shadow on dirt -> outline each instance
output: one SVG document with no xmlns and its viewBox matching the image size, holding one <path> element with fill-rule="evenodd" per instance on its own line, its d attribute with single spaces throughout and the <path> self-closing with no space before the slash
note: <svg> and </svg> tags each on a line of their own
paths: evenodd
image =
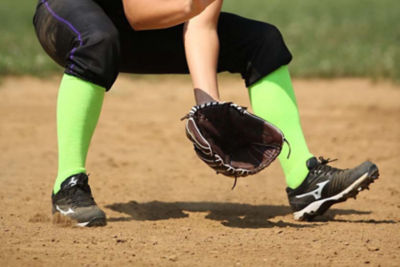
<svg viewBox="0 0 400 267">
<path fill-rule="evenodd" d="M 327 215 L 321 216 L 322 220 L 316 221 L 320 224 L 312 223 L 293 223 L 281 221 L 273 222 L 268 220 L 278 216 L 284 216 L 292 213 L 288 206 L 268 205 L 254 205 L 234 203 L 200 202 L 163 202 L 155 201 L 143 203 L 139 203 L 135 201 L 131 201 L 126 203 L 115 203 L 105 207 L 130 216 L 131 217 L 113 217 L 108 219 L 109 222 L 128 221 L 136 220 L 143 221 L 164 220 L 174 218 L 185 218 L 189 216 L 188 212 L 208 212 L 205 218 L 218 221 L 225 226 L 229 227 L 244 228 L 260 228 L 283 227 L 292 227 L 297 228 L 314 227 L 322 224 L 320 223 L 334 220 L 335 215 L 348 214 L 371 214 L 367 211 L 345 210 L 341 210 L 337 209 L 329 211 Z"/>
<path fill-rule="evenodd" d="M 370 224 L 396 224 L 400 222 L 400 221 L 390 220 L 376 220 L 372 219 L 366 220 L 353 220 L 339 219 L 331 218 L 330 220 L 329 215 L 327 216 L 323 216 L 319 217 L 314 220 L 316 222 L 328 222 L 328 221 L 345 223 Z"/>
</svg>

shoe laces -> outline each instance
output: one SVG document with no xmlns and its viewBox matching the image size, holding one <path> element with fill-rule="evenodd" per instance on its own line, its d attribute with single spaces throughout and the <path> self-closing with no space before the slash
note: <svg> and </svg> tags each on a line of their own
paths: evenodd
<svg viewBox="0 0 400 267">
<path fill-rule="evenodd" d="M 316 174 L 325 173 L 329 175 L 335 172 L 342 172 L 343 170 L 330 166 L 327 164 L 336 161 L 338 160 L 336 159 L 332 159 L 332 160 L 329 158 L 326 159 L 320 156 L 318 159 L 319 159 L 319 161 L 317 165 L 312 169 L 312 172 Z"/>
<path fill-rule="evenodd" d="M 78 204 L 78 206 L 84 206 L 96 204 L 92 196 L 90 186 L 89 186 L 87 177 L 83 178 L 80 177 L 77 181 L 75 185 L 69 188 L 65 192 L 69 199 L 71 204 Z"/>
</svg>

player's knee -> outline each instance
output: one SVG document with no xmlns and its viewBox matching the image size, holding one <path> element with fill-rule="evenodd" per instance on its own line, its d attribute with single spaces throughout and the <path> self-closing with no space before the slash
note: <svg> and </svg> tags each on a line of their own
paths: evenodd
<svg viewBox="0 0 400 267">
<path fill-rule="evenodd" d="M 271 57 L 271 56 L 275 58 L 275 62 L 274 64 L 278 65 L 282 65 L 287 64 L 291 59 L 291 55 L 285 43 L 282 35 L 279 29 L 275 26 L 270 24 L 265 23 L 261 25 L 258 31 L 259 39 L 258 37 L 259 43 L 259 48 L 258 53 L 260 53 L 262 59 L 265 56 Z"/>
<path fill-rule="evenodd" d="M 119 40 L 119 35 L 117 29 L 111 30 L 101 30 L 95 31 L 89 34 L 86 38 L 86 44 L 84 44 L 88 50 L 92 51 L 91 59 L 95 61 L 100 61 L 109 60 L 113 61 L 118 60 L 120 47 Z M 117 64 L 113 64 L 114 67 Z M 113 63 L 112 61 L 108 63 Z M 98 62 L 99 64 L 102 62 Z"/>
<path fill-rule="evenodd" d="M 118 31 L 114 28 L 109 28 L 111 29 L 104 30 L 100 30 L 100 29 L 89 33 L 87 37 L 88 41 L 91 45 L 101 45 L 108 48 L 113 49 L 117 44 L 119 39 L 119 35 Z"/>
<path fill-rule="evenodd" d="M 280 31 L 275 25 L 264 23 L 262 27 L 261 28 L 261 34 L 268 39 L 278 41 L 283 40 L 282 35 Z"/>
<path fill-rule="evenodd" d="M 291 54 L 285 43 L 281 33 L 278 28 L 273 25 L 265 23 L 259 23 L 254 29 L 252 40 L 256 40 L 247 59 L 249 63 L 243 76 L 245 79 L 247 87 L 248 86 L 252 85 L 260 79 L 282 66 L 289 64 L 292 58 Z"/>
<path fill-rule="evenodd" d="M 82 36 L 82 46 L 77 48 L 76 55 L 71 59 L 74 68 L 79 68 L 79 64 L 83 67 L 80 71 L 81 76 L 91 81 L 108 89 L 110 89 L 118 74 L 120 51 L 119 34 L 117 30 L 113 28 L 105 30 L 96 30 Z"/>
</svg>

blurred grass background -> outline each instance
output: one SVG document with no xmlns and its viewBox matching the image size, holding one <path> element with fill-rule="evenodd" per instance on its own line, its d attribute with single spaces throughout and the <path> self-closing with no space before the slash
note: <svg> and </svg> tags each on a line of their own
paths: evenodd
<svg viewBox="0 0 400 267">
<path fill-rule="evenodd" d="M 285 1 L 273 0 L 225 0 L 223 10 L 248 17 L 269 22 L 278 26 L 294 56 L 294 60 L 291 64 L 291 72 L 297 77 L 345 77 L 349 76 L 378 78 L 382 78 L 400 81 L 400 0 L 394 0 L 289 0 Z M 35 36 L 32 24 L 32 18 L 36 4 L 35 0 L 2 1 L 0 8 L 0 76 L 29 74 L 43 76 L 62 70 L 49 59 L 40 46 Z"/>
</svg>

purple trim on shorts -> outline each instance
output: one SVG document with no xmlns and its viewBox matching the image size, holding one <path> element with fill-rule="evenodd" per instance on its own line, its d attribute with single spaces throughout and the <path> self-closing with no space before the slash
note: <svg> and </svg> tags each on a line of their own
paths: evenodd
<svg viewBox="0 0 400 267">
<path fill-rule="evenodd" d="M 53 11 L 49 5 L 47 0 L 41 0 L 42 3 L 45 4 L 45 5 L 47 9 L 55 19 L 65 24 L 76 34 L 79 41 L 79 46 L 82 46 L 83 44 L 81 36 L 81 33 L 68 21 L 58 15 Z M 70 52 L 69 59 L 73 60 L 74 54 L 77 48 L 75 46 Z M 73 63 L 70 67 L 71 71 L 73 69 L 74 65 Z"/>
</svg>

